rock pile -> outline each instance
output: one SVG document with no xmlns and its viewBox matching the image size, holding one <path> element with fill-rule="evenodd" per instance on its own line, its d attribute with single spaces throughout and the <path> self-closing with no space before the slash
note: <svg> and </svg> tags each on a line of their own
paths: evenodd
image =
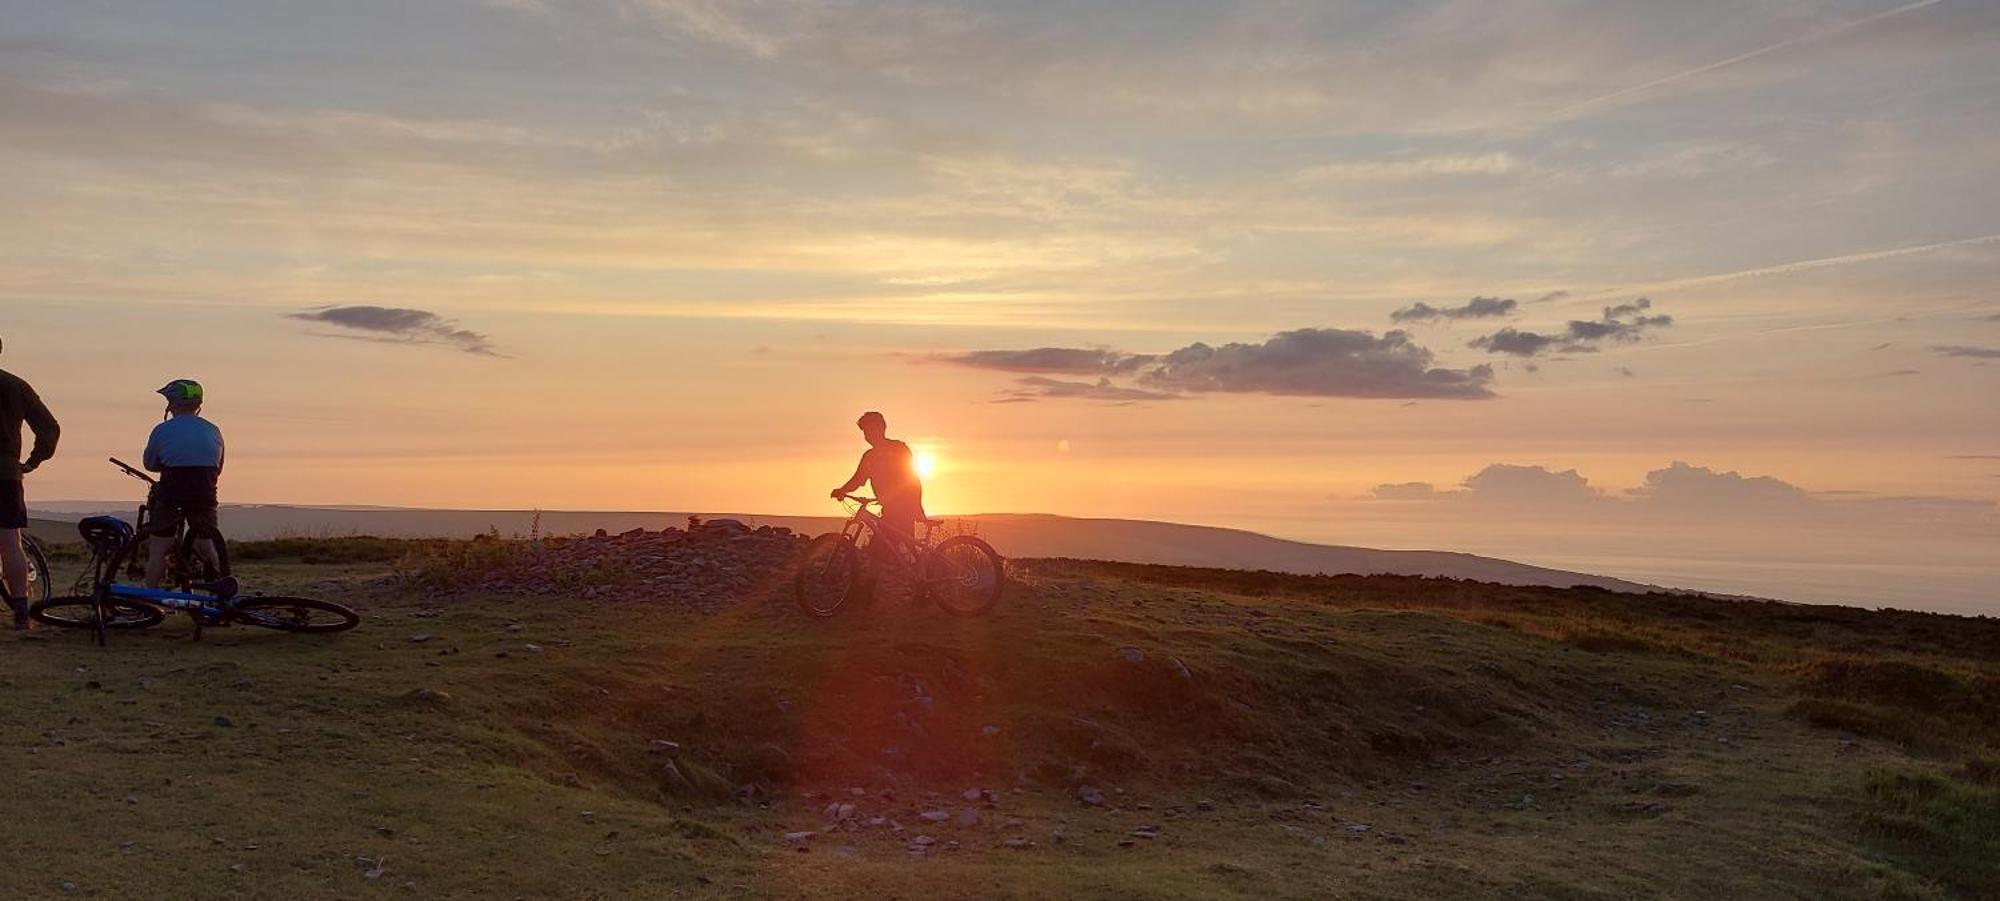
<svg viewBox="0 0 2000 901">
<path fill-rule="evenodd" d="M 614 535 L 599 530 L 594 536 L 533 545 L 511 565 L 499 568 L 474 584 L 479 590 L 662 602 L 701 612 L 714 612 L 744 600 L 760 599 L 786 582 L 790 566 L 810 539 L 785 528 L 763 527 L 753 529 L 734 519 L 702 520 L 690 518 L 689 527 L 649 531 L 641 528 Z"/>
</svg>

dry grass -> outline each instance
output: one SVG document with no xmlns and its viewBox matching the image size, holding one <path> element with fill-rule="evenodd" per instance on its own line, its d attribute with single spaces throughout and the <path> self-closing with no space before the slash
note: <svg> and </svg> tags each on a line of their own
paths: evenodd
<svg viewBox="0 0 2000 901">
<path fill-rule="evenodd" d="M 204 643 L 124 635 L 106 652 L 63 634 L 8 645 L 12 668 L 0 683 L 0 764 L 25 773 L 0 836 L 23 862 L 0 873 L 0 893 L 32 896 L 68 880 L 103 897 L 405 894 L 579 896 L 803 894 L 838 897 L 1974 897 L 1989 856 L 1995 752 L 1989 701 L 2000 625 L 1982 620 L 1392 578 L 1312 577 L 1034 560 L 1015 566 L 1016 589 L 991 618 L 962 621 L 929 609 L 867 608 L 834 623 L 804 621 L 781 596 L 701 618 L 650 606 L 345 587 L 380 582 L 388 565 L 250 564 L 252 582 L 342 595 L 370 617 L 361 631 L 329 641 L 212 632 Z M 506 541 L 442 545 L 440 584 L 472 579 L 516 553 Z M 906 829 L 829 829 L 823 806 L 845 800 Z M 955 825 L 968 786 L 998 794 L 976 827 Z M 907 849 L 918 832 L 958 847 L 913 860 Z M 784 833 L 819 831 L 799 854 Z M 388 861 L 373 881 L 353 858 Z M 918 814 L 939 808 L 954 822 L 927 826 Z M 1104 793 L 1103 807 L 1078 803 L 1084 787 Z"/>
</svg>

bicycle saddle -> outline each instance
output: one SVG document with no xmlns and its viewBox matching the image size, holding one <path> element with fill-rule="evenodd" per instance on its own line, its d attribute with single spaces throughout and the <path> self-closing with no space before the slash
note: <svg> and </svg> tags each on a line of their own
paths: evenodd
<svg viewBox="0 0 2000 901">
<path fill-rule="evenodd" d="M 120 518 L 112 516 L 93 516 L 78 521 L 78 531 L 85 543 L 94 549 L 102 550 L 120 547 L 132 541 L 136 534 L 133 527 Z"/>
</svg>

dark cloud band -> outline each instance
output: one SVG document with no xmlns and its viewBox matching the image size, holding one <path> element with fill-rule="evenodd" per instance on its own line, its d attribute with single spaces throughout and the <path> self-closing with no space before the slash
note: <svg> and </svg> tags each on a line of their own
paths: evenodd
<svg viewBox="0 0 2000 901">
<path fill-rule="evenodd" d="M 1434 366 L 1434 354 L 1399 330 L 1377 335 L 1367 331 L 1318 328 L 1282 332 L 1261 343 L 1192 344 L 1164 355 L 1129 354 L 1105 349 L 1042 348 L 1019 351 L 977 351 L 935 358 L 953 364 L 1018 373 L 1097 375 L 1099 382 L 1062 382 L 1041 376 L 1021 380 L 1034 397 L 1061 397 L 1107 400 L 1153 400 L 1210 393 L 1263 394 L 1296 396 L 1413 399 L 1484 399 L 1493 397 L 1491 366 L 1452 369 Z M 1132 378 L 1136 386 L 1118 386 L 1109 380 L 1114 377 Z"/>
<path fill-rule="evenodd" d="M 1392 320 L 1399 323 L 1473 319 L 1502 317 L 1513 314 L 1520 304 L 1514 299 L 1480 296 L 1471 298 L 1465 305 L 1453 307 L 1435 307 L 1423 302 L 1418 302 L 1409 307 L 1394 311 L 1391 315 Z"/>
<path fill-rule="evenodd" d="M 1645 297 L 1631 302 L 1605 307 L 1599 320 L 1570 320 L 1562 331 L 1545 333 L 1507 327 L 1472 340 L 1467 346 L 1492 353 L 1522 357 L 1533 357 L 1548 353 L 1593 353 L 1607 342 L 1626 343 L 1638 341 L 1645 332 L 1673 325 L 1674 320 L 1670 315 L 1649 313 L 1653 303 Z"/>
<path fill-rule="evenodd" d="M 288 318 L 329 325 L 362 333 L 374 339 L 401 343 L 442 345 L 475 355 L 499 356 L 488 335 L 460 327 L 457 322 L 424 310 L 363 305 L 322 307 L 290 314 Z"/>
</svg>

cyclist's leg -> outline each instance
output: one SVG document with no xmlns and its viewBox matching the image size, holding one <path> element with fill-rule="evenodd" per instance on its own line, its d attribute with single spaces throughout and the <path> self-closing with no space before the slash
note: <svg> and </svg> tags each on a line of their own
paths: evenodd
<svg viewBox="0 0 2000 901">
<path fill-rule="evenodd" d="M 20 529 L 0 529 L 0 573 L 4 573 L 4 580 L 0 580 L 6 605 L 13 618 L 15 628 L 26 628 L 29 623 L 26 619 L 28 594 L 28 561 L 22 542 Z"/>
<path fill-rule="evenodd" d="M 26 601 L 28 594 L 28 562 L 21 538 L 21 530 L 27 526 L 24 495 L 20 480 L 0 480 L 0 589 L 12 614 L 16 628 L 26 628 Z"/>
<path fill-rule="evenodd" d="M 916 516 L 905 511 L 885 512 L 878 527 L 878 538 L 879 552 L 887 564 L 901 566 L 910 561 L 904 555 L 905 551 L 915 546 L 915 534 Z"/>
<path fill-rule="evenodd" d="M 147 528 L 148 554 L 145 583 L 148 588 L 159 588 L 166 574 L 167 557 L 171 550 L 185 515 L 180 505 L 157 492 L 149 511 Z"/>
<path fill-rule="evenodd" d="M 200 532 L 212 535 L 219 535 L 217 505 L 212 503 L 190 506 L 186 511 L 189 532 Z M 211 539 L 201 539 L 194 543 L 195 550 L 209 565 L 209 572 L 221 574 L 223 569 L 217 549 Z"/>
</svg>

